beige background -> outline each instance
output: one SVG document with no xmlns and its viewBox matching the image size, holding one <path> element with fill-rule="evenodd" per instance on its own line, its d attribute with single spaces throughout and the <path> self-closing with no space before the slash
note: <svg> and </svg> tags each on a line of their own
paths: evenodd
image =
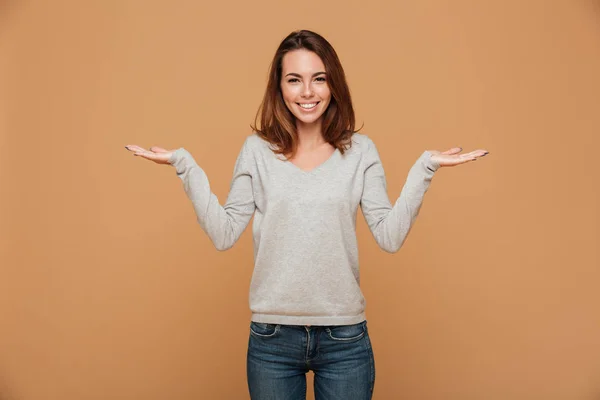
<svg viewBox="0 0 600 400">
<path fill-rule="evenodd" d="M 413 231 L 401 251 L 391 256 L 378 249 L 361 215 L 358 222 L 362 282 L 377 371 L 375 399 L 448 400 L 600 400 L 600 262 L 599 258 L 600 4 L 596 1 L 334 1 L 289 2 L 262 0 L 250 2 L 68 1 L 2 1 L 0 28 L 0 399 L 38 400 L 153 399 L 247 399 L 245 364 L 249 321 L 248 288 L 252 270 L 252 242 L 249 228 L 231 251 L 218 253 L 200 228 L 174 169 L 131 156 L 123 145 L 186 147 L 206 171 L 221 202 L 226 199 L 235 159 L 262 97 L 269 63 L 279 42 L 294 29 L 312 29 L 324 35 L 335 47 L 347 72 L 359 125 L 378 145 L 387 175 L 390 199 L 396 200 L 410 166 L 425 149 L 486 148 L 490 155 L 474 163 L 437 172 Z"/>
</svg>

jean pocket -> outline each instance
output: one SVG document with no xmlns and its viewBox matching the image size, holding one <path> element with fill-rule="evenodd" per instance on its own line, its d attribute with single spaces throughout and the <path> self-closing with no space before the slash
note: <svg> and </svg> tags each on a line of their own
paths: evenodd
<svg viewBox="0 0 600 400">
<path fill-rule="evenodd" d="M 363 337 L 366 332 L 365 323 L 361 321 L 361 323 L 350 325 L 331 326 L 324 328 L 330 339 L 337 341 L 348 342 L 357 340 Z"/>
<path fill-rule="evenodd" d="M 280 326 L 279 324 L 262 323 L 258 322 L 251 321 L 250 326 L 250 332 L 254 335 L 260 337 L 266 338 L 275 336 L 279 332 Z"/>
</svg>

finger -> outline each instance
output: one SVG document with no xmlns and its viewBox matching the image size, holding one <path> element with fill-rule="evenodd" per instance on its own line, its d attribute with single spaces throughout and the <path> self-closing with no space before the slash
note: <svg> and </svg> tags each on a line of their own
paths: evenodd
<svg viewBox="0 0 600 400">
<path fill-rule="evenodd" d="M 154 146 L 153 146 L 149 148 L 152 152 L 159 153 L 165 153 L 169 151 L 165 149 L 160 147 Z"/>
<path fill-rule="evenodd" d="M 476 150 L 465 154 L 463 155 L 468 157 L 466 158 L 476 158 L 484 156 L 488 154 L 489 154 L 489 152 L 485 150 L 480 150 L 482 149 L 478 150 Z"/>
<path fill-rule="evenodd" d="M 149 151 L 144 151 L 146 152 L 142 152 L 136 153 L 134 154 L 155 162 L 161 164 L 168 164 L 168 162 L 170 155 L 167 153 L 156 153 Z"/>
<path fill-rule="evenodd" d="M 466 155 L 457 155 L 459 156 L 453 155 L 448 155 L 447 158 L 446 158 L 440 160 L 440 164 L 448 166 L 453 166 L 463 164 L 471 161 L 475 161 L 477 159 L 474 157 L 470 157 Z"/>
<path fill-rule="evenodd" d="M 489 153 L 482 151 L 474 151 L 472 152 L 459 155 L 458 156 L 455 160 L 455 165 L 461 164 L 473 161 L 475 161 L 480 157 L 485 155 Z"/>
<path fill-rule="evenodd" d="M 477 160 L 477 157 L 470 154 L 460 154 L 456 160 L 456 164 L 461 164 Z"/>
<path fill-rule="evenodd" d="M 128 145 L 126 146 L 125 146 L 128 150 L 136 152 L 140 152 L 147 151 L 147 150 L 139 146 L 135 145 Z"/>
<path fill-rule="evenodd" d="M 160 160 L 160 156 L 157 154 L 150 151 L 140 151 L 134 153 L 134 156 L 140 156 L 147 159 L 154 161 Z"/>
<path fill-rule="evenodd" d="M 448 155 L 452 155 L 460 153 L 463 149 L 460 147 L 455 147 L 446 151 L 441 153 L 441 154 Z"/>
</svg>

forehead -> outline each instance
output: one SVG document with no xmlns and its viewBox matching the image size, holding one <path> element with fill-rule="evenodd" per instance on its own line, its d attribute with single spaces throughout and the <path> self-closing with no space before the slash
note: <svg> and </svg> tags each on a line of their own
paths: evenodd
<svg viewBox="0 0 600 400">
<path fill-rule="evenodd" d="M 283 75 L 291 72 L 300 73 L 310 73 L 318 71 L 325 71 L 325 67 L 320 57 L 314 52 L 304 49 L 297 49 L 289 52 L 285 54 L 282 60 L 282 69 Z"/>
</svg>

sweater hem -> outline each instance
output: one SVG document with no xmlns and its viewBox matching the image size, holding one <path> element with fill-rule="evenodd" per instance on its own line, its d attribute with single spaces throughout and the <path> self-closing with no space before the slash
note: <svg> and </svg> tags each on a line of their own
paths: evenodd
<svg viewBox="0 0 600 400">
<path fill-rule="evenodd" d="M 363 312 L 354 316 L 302 316 L 280 315 L 270 314 L 252 313 L 251 321 L 261 323 L 265 323 L 287 325 L 319 325 L 323 326 L 340 325 L 352 325 L 362 322 L 366 320 L 365 312 Z"/>
</svg>

